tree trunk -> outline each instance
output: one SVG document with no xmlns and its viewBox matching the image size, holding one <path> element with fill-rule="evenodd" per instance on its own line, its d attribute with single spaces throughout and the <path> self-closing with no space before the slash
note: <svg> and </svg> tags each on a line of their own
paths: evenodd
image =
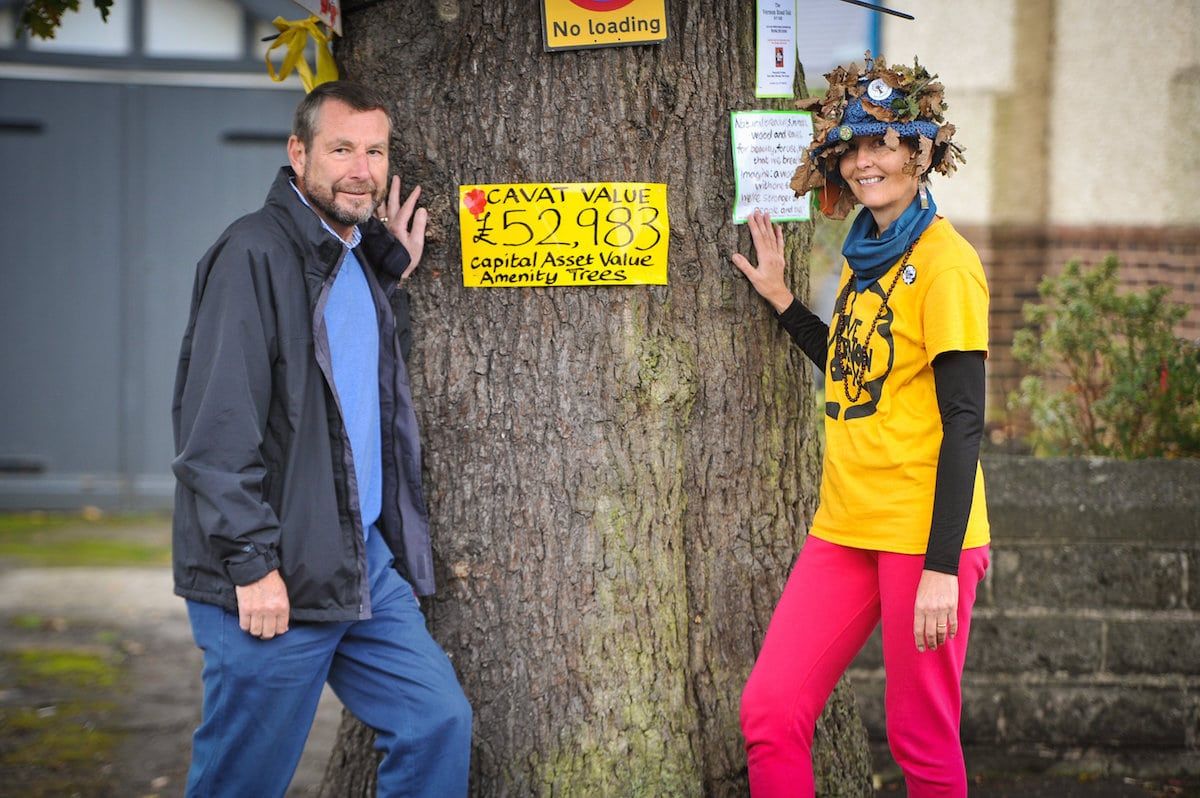
<svg viewBox="0 0 1200 798">
<path fill-rule="evenodd" d="M 394 102 L 393 166 L 408 184 L 421 183 L 434 230 L 425 260 L 412 284 L 415 349 L 410 370 L 424 438 L 426 474 L 440 589 L 428 607 L 433 633 L 451 656 L 476 713 L 471 783 L 477 795 L 738 795 L 746 792 L 746 764 L 738 722 L 739 696 L 815 506 L 819 477 L 819 445 L 810 369 L 728 258 L 732 250 L 749 250 L 749 238 L 731 223 L 730 110 L 772 106 L 754 98 L 754 3 L 669 1 L 669 39 L 662 45 L 544 53 L 538 0 L 397 1 L 345 5 L 345 35 L 338 52 L 345 76 L 369 83 Z M 463 289 L 457 238 L 457 187 L 463 183 L 634 181 L 667 183 L 671 226 L 669 286 L 503 289 Z M 817 760 L 822 795 L 869 794 L 867 743 L 849 689 L 841 685 L 820 724 Z M 326 776 L 325 795 L 370 795 L 370 735 L 347 723 Z M 806 295 L 811 224 L 789 230 L 796 291 Z"/>
</svg>

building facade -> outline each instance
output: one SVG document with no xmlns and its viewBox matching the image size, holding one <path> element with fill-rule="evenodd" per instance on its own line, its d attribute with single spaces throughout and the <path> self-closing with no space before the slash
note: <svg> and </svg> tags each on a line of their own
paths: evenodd
<svg viewBox="0 0 1200 798">
<path fill-rule="evenodd" d="M 0 275 L 0 508 L 169 507 L 172 493 L 170 411 L 174 373 L 197 261 L 227 223 L 260 205 L 276 169 L 286 161 L 284 146 L 302 89 L 296 78 L 279 85 L 268 79 L 262 57 L 273 16 L 304 17 L 304 12 L 286 0 L 117 0 L 107 25 L 86 0 L 78 13 L 69 13 L 55 39 L 46 42 L 13 36 L 17 3 L 0 2 L 0 151 L 7 185 L 0 235 L 7 243 Z"/>
<path fill-rule="evenodd" d="M 1177 332 L 1186 339 L 1200 339 L 1200 107 L 1200 4 L 1193 0 L 994 0 L 977 4 L 943 0 L 908 0 L 892 3 L 917 17 L 915 22 L 884 18 L 882 51 L 892 63 L 919 57 L 947 84 L 948 115 L 966 149 L 967 164 L 950 180 L 932 183 L 940 206 L 978 250 L 988 271 L 992 294 L 992 349 L 989 372 L 989 418 L 1000 420 L 1006 395 L 1017 387 L 1021 373 L 1010 356 L 1013 333 L 1022 326 L 1022 304 L 1037 299 L 1037 283 L 1073 258 L 1092 264 L 1114 252 L 1122 262 L 1122 280 L 1131 286 L 1167 285 L 1173 300 L 1191 308 Z"/>
</svg>

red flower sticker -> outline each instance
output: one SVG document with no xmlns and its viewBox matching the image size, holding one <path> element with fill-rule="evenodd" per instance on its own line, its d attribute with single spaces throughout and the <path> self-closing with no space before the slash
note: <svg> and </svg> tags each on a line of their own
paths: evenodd
<svg viewBox="0 0 1200 798">
<path fill-rule="evenodd" d="M 487 204 L 486 194 L 481 190 L 477 188 L 465 193 L 463 200 L 464 204 L 468 211 L 477 219 L 483 211 Z"/>
<path fill-rule="evenodd" d="M 335 25 L 338 14 L 337 4 L 331 0 L 321 0 L 320 14 L 328 16 L 331 25 Z"/>
</svg>

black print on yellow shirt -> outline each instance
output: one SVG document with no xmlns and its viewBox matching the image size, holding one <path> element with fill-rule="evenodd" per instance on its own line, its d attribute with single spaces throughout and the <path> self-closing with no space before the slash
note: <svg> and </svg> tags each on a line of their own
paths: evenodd
<svg viewBox="0 0 1200 798">
<path fill-rule="evenodd" d="M 885 291 L 877 281 L 864 291 L 880 298 L 879 310 L 868 318 L 858 317 L 855 312 L 863 294 L 853 291 L 851 278 L 837 304 L 832 337 L 832 356 L 830 360 L 830 378 L 842 387 L 844 396 L 848 403 L 843 416 L 839 402 L 829 400 L 826 404 L 826 414 L 835 420 L 840 416 L 847 421 L 871 416 L 876 412 L 884 385 L 894 366 L 895 352 L 892 330 L 894 312 L 889 305 L 891 290 Z M 878 358 L 883 356 L 886 351 L 887 366 L 874 377 L 868 379 Z M 860 402 L 865 393 L 866 401 Z"/>
</svg>

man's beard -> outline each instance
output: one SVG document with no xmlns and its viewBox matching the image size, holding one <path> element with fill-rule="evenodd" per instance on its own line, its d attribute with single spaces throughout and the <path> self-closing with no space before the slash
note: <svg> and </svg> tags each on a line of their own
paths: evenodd
<svg viewBox="0 0 1200 798">
<path fill-rule="evenodd" d="M 383 200 L 383 192 L 371 181 L 357 183 L 344 181 L 328 186 L 322 185 L 309 179 L 310 175 L 306 173 L 304 177 L 304 187 L 306 196 L 311 204 L 329 218 L 342 225 L 356 225 L 364 223 L 370 218 L 377 206 Z M 365 190 L 371 194 L 371 202 L 359 208 L 340 206 L 335 202 L 335 194 L 339 191 L 361 192 Z"/>
</svg>

